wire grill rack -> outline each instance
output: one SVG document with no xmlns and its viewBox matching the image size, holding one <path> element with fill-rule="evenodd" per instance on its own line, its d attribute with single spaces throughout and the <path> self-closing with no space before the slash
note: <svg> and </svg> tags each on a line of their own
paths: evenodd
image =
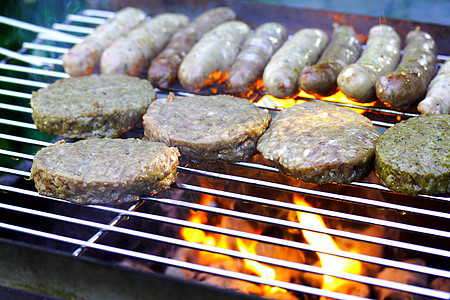
<svg viewBox="0 0 450 300">
<path fill-rule="evenodd" d="M 186 241 L 177 234 L 180 227 L 193 228 L 212 233 L 295 249 L 307 253 L 319 252 L 357 260 L 380 268 L 389 267 L 427 275 L 431 278 L 440 277 L 449 278 L 450 198 L 446 196 L 426 196 L 409 197 L 395 194 L 380 185 L 373 174 L 364 180 L 345 185 L 304 185 L 282 175 L 261 158 L 231 165 L 209 164 L 194 166 L 179 166 L 179 182 L 169 190 L 150 197 L 144 196 L 137 202 L 116 207 L 102 206 L 78 206 L 62 200 L 40 196 L 29 181 L 29 170 L 35 152 L 42 147 L 52 144 L 58 137 L 39 133 L 32 121 L 29 100 L 33 91 L 46 86 L 57 79 L 69 77 L 63 70 L 60 56 L 114 13 L 106 11 L 85 10 L 78 15 L 68 15 L 64 23 L 53 25 L 53 29 L 67 33 L 71 36 L 41 32 L 33 42 L 24 42 L 21 50 L 0 62 L 1 101 L 0 106 L 4 118 L 0 118 L 0 149 L 1 199 L 0 236 L 66 252 L 75 257 L 87 256 L 114 262 L 132 259 L 154 266 L 159 265 L 181 268 L 263 285 L 276 286 L 290 291 L 339 299 L 360 299 L 360 297 L 329 291 L 299 283 L 281 281 L 179 260 L 171 257 L 175 248 L 181 247 L 221 254 L 235 258 L 252 260 L 269 265 L 298 271 L 332 276 L 366 284 L 439 299 L 450 299 L 450 293 L 412 284 L 407 284 L 322 268 L 315 265 L 248 253 Z M 191 211 L 201 211 L 214 215 L 274 226 L 283 230 L 308 230 L 327 234 L 333 237 L 359 242 L 368 247 L 380 245 L 388 255 L 383 256 L 363 254 L 311 245 L 299 240 L 289 240 L 275 235 L 250 233 L 246 231 L 190 222 L 186 218 Z M 251 206 L 286 212 L 298 211 L 316 214 L 327 220 L 364 227 L 368 226 L 393 231 L 398 235 L 394 238 L 360 232 L 352 227 L 319 229 L 265 213 L 254 213 L 252 209 L 236 210 L 213 204 L 201 204 L 198 200 L 205 195 Z M 417 115 L 383 108 L 360 107 L 375 114 L 390 116 L 397 120 Z M 389 255 L 399 251 L 413 257 L 424 258 L 428 265 L 419 265 L 401 261 Z M 297 195 L 307 198 L 315 206 L 307 207 L 279 200 L 287 195 L 288 200 Z M 395 123 L 381 120 L 372 120 L 381 131 Z M 158 90 L 159 97 L 167 96 L 167 91 Z M 263 103 L 258 103 L 263 107 L 276 111 Z M 441 55 L 437 58 L 442 62 L 446 57 Z M 187 93 L 178 91 L 181 96 Z"/>
</svg>

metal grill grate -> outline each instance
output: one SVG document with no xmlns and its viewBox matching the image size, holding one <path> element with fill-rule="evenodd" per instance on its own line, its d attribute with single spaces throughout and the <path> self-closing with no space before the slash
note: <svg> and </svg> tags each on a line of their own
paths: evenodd
<svg viewBox="0 0 450 300">
<path fill-rule="evenodd" d="M 322 268 L 308 263 L 302 263 L 186 241 L 178 236 L 179 227 L 194 228 L 206 232 L 290 248 L 312 255 L 317 252 L 353 259 L 378 267 L 389 267 L 427 275 L 431 278 L 438 277 L 450 278 L 449 260 L 450 197 L 428 196 L 408 197 L 392 193 L 380 185 L 372 173 L 366 180 L 346 185 L 325 184 L 321 186 L 302 184 L 284 176 L 259 157 L 252 161 L 230 165 L 212 164 L 178 167 L 179 177 L 177 184 L 167 191 L 152 197 L 143 197 L 128 207 L 78 206 L 61 200 L 40 196 L 27 179 L 34 153 L 40 148 L 53 143 L 56 137 L 39 133 L 30 117 L 29 99 L 32 91 L 45 86 L 57 79 L 69 77 L 62 70 L 60 55 L 113 13 L 107 11 L 85 10 L 79 15 L 68 15 L 65 24 L 54 24 L 53 28 L 69 35 L 40 32 L 35 42 L 23 42 L 23 48 L 0 63 L 1 100 L 0 109 L 9 117 L 0 119 L 0 140 L 5 146 L 0 148 L 2 178 L 0 188 L 3 192 L 0 209 L 5 217 L 0 221 L 1 236 L 67 252 L 76 257 L 88 256 L 116 263 L 130 258 L 153 266 L 161 264 L 259 284 L 279 287 L 291 291 L 340 299 L 360 299 L 360 297 L 325 290 L 300 283 L 286 282 L 179 260 L 171 257 L 174 248 L 180 247 L 226 255 L 238 259 L 246 259 L 291 270 L 332 276 L 366 284 L 439 299 L 450 299 L 450 293 L 412 284 L 407 284 Z M 211 216 L 228 217 L 260 224 L 265 228 L 270 225 L 285 231 L 295 231 L 308 230 L 327 234 L 335 238 L 361 243 L 365 247 L 382 247 L 384 255 L 361 254 L 311 245 L 299 240 L 289 240 L 273 234 L 261 234 L 186 221 L 190 211 L 202 211 Z M 342 224 L 342 226 L 319 229 L 267 213 L 268 210 L 286 213 L 300 211 L 320 215 L 331 224 Z M 400 112 L 384 108 L 370 108 L 347 104 L 335 103 L 367 110 L 378 115 L 404 119 L 417 113 Z M 426 266 L 403 262 L 393 257 L 396 252 L 402 252 L 406 258 L 422 258 L 428 262 Z M 368 227 L 395 232 L 395 238 L 354 229 Z M 307 198 L 313 208 L 293 204 L 288 200 L 298 196 Z M 232 201 L 245 208 L 239 210 L 216 205 L 219 201 Z M 393 122 L 373 119 L 374 124 L 382 130 L 393 125 Z M 207 206 L 198 202 L 204 196 L 216 197 L 217 201 Z M 158 97 L 167 96 L 167 91 L 158 90 Z M 257 105 L 276 111 L 265 103 Z M 153 245 L 161 245 L 163 250 L 154 250 Z M 20 59 L 33 65 L 23 66 Z M 148 244 L 151 248 L 141 248 L 140 244 Z M 448 58 L 439 55 L 440 62 Z M 181 96 L 188 93 L 177 91 Z"/>
</svg>

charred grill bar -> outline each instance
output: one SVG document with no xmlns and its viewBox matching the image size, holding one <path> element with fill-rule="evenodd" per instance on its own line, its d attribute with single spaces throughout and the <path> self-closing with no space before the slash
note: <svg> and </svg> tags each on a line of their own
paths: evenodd
<svg viewBox="0 0 450 300">
<path fill-rule="evenodd" d="M 216 164 L 204 163 L 197 166 L 180 166 L 178 183 L 169 190 L 152 197 L 143 197 L 138 202 L 117 207 L 97 206 L 76 206 L 67 202 L 38 195 L 28 177 L 34 153 L 40 148 L 52 143 L 54 137 L 39 133 L 31 120 L 28 101 L 33 91 L 68 75 L 63 72 L 59 57 L 73 44 L 60 36 L 42 32 L 34 42 L 24 42 L 20 53 L 49 67 L 23 66 L 15 59 L 6 59 L 0 63 L 1 72 L 9 72 L 15 76 L 0 76 L 2 83 L 0 109 L 11 114 L 0 120 L 1 127 L 0 138 L 9 145 L 0 149 L 1 161 L 10 160 L 0 167 L 3 176 L 0 180 L 1 199 L 0 204 L 1 285 L 60 297 L 103 298 L 113 295 L 144 297 L 150 293 L 162 298 L 172 296 L 181 297 L 192 291 L 193 297 L 246 298 L 250 296 L 161 274 L 171 268 L 209 275 L 259 286 L 277 286 L 302 299 L 313 299 L 318 296 L 342 299 L 360 299 L 355 295 L 322 289 L 307 278 L 328 275 L 369 286 L 371 292 L 360 298 L 377 298 L 375 290 L 381 288 L 437 299 L 450 299 L 450 294 L 429 285 L 423 287 L 419 281 L 404 283 L 384 277 L 376 277 L 380 270 L 389 268 L 425 276 L 430 283 L 439 277 L 450 279 L 450 250 L 448 246 L 450 218 L 450 199 L 447 195 L 410 197 L 392 193 L 379 184 L 373 173 L 365 180 L 346 185 L 327 184 L 320 186 L 302 183 L 282 175 L 258 156 L 252 161 L 233 164 Z M 292 32 L 300 28 L 320 26 L 329 33 L 333 19 L 354 25 L 361 36 L 380 20 L 325 12 L 295 11 L 276 6 L 271 7 L 270 18 L 265 5 L 253 5 L 254 13 L 241 15 L 250 4 L 231 2 L 223 3 L 238 12 L 238 19 L 244 20 L 252 27 L 267 20 L 280 21 Z M 181 259 L 176 255 L 180 248 L 198 255 L 215 253 L 220 257 L 231 257 L 236 264 L 249 260 L 275 268 L 277 273 L 294 272 L 302 279 L 286 280 L 257 276 L 255 272 L 225 269 Z M 269 249 L 289 248 L 286 258 L 264 253 L 250 253 L 184 239 L 179 234 L 181 228 L 197 229 L 211 236 L 228 240 L 239 238 L 249 243 L 255 241 Z M 106 10 L 86 10 L 78 15 L 68 15 L 65 24 L 55 24 L 53 28 L 77 36 L 84 36 L 113 13 Z M 418 114 L 415 108 L 405 111 L 397 111 L 381 106 L 369 107 L 335 102 L 336 104 L 361 109 L 382 130 L 401 120 Z M 364 275 L 318 267 L 316 252 L 334 255 L 359 261 L 367 269 Z M 341 250 L 306 243 L 301 236 L 304 229 L 334 237 Z M 435 37 L 441 54 L 448 54 L 448 27 L 421 24 L 423 30 L 428 31 Z M 298 222 L 296 212 L 320 215 L 328 227 L 320 228 Z M 169 7 L 176 12 L 186 8 L 180 3 L 171 3 L 150 11 L 150 15 L 167 11 Z M 399 22 L 388 20 L 403 34 L 416 26 L 411 22 Z M 209 222 L 194 222 L 189 218 L 196 212 L 204 213 Z M 171 90 L 180 95 L 189 94 L 178 85 Z M 294 255 L 303 252 L 306 261 L 295 261 Z M 426 265 L 415 264 L 405 260 L 420 258 Z M 313 206 L 294 204 L 300 198 Z M 143 133 L 137 130 L 127 133 L 131 136 L 139 136 Z M 168 91 L 159 90 L 158 97 L 167 96 Z M 448 57 L 439 54 L 438 65 Z M 259 106 L 266 107 L 269 103 L 260 101 Z M 299 96 L 298 100 L 317 101 Z M 231 226 L 217 226 L 221 221 Z M 213 281 L 209 276 L 204 282 Z"/>
</svg>

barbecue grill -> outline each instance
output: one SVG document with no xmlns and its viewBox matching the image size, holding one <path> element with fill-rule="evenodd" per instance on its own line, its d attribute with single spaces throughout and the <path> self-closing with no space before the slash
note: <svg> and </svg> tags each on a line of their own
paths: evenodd
<svg viewBox="0 0 450 300">
<path fill-rule="evenodd" d="M 363 180 L 347 184 L 307 184 L 283 175 L 258 155 L 248 161 L 231 164 L 213 163 L 179 166 L 179 181 L 168 190 L 153 196 L 144 195 L 136 202 L 115 206 L 80 206 L 61 200 L 40 196 L 28 178 L 34 152 L 55 142 L 59 138 L 38 132 L 32 121 L 29 100 L 32 92 L 68 75 L 63 70 L 60 56 L 123 5 L 121 1 L 68 15 L 63 23 L 53 24 L 53 30 L 41 31 L 33 41 L 25 41 L 21 49 L 0 62 L 1 102 L 2 117 L 0 121 L 0 173 L 0 212 L 0 293 L 15 298 L 39 299 L 52 297 L 78 299 L 191 298 L 250 299 L 258 296 L 168 274 L 200 273 L 210 277 L 239 282 L 247 285 L 277 287 L 300 299 L 317 299 L 323 297 L 342 299 L 363 299 L 376 297 L 375 290 L 379 288 L 435 299 L 450 299 L 450 292 L 437 289 L 427 284 L 438 278 L 450 278 L 450 197 L 423 195 L 413 197 L 393 193 L 381 185 L 373 172 Z M 285 25 L 291 33 L 304 27 L 318 27 L 330 34 L 334 20 L 354 26 L 363 40 L 370 27 L 380 22 L 378 18 L 233 1 L 181 3 L 146 4 L 128 3 L 143 8 L 150 16 L 167 11 L 185 13 L 193 17 L 213 6 L 225 5 L 237 11 L 237 18 L 246 22 L 253 28 L 266 21 L 277 21 Z M 249 271 L 244 272 L 180 259 L 180 249 L 199 256 L 206 252 L 229 258 L 234 262 L 251 261 L 274 268 L 277 272 L 296 272 L 302 279 L 286 280 L 261 276 Z M 228 239 L 240 238 L 248 243 L 256 242 L 272 249 L 289 249 L 289 253 L 302 253 L 305 261 L 295 261 L 293 257 L 241 251 L 186 239 L 179 234 L 182 228 L 195 229 L 207 234 Z M 397 111 L 378 104 L 368 106 L 328 99 L 334 104 L 358 110 L 370 118 L 380 132 L 400 121 L 419 114 L 415 107 L 404 111 Z M 435 38 L 439 49 L 438 66 L 448 58 L 450 27 L 388 19 L 382 21 L 394 26 L 403 37 L 418 24 Z M 321 275 L 327 275 L 367 287 L 369 294 L 361 295 L 323 289 L 312 282 L 317 278 L 321 281 Z M 366 271 L 358 274 L 317 265 L 317 252 L 359 261 Z M 382 269 L 388 268 L 427 278 L 426 286 L 418 281 L 402 283 L 400 278 L 385 279 L 376 277 Z M 332 237 L 340 247 L 335 249 L 326 246 L 307 243 L 301 235 L 306 230 Z M 296 212 L 313 214 L 322 218 L 327 226 L 322 228 L 298 222 Z M 277 103 L 261 94 L 251 96 L 255 104 L 276 114 L 279 109 Z M 158 98 L 167 97 L 169 91 L 181 96 L 191 94 L 177 84 L 169 90 L 158 90 Z M 193 222 L 192 215 L 201 212 L 209 222 Z M 293 101 L 324 101 L 300 94 Z M 143 137 L 142 130 L 135 129 L 124 136 Z M 298 204 L 295 199 L 304 199 L 310 206 Z M 419 259 L 426 264 L 413 263 L 407 259 Z M 213 90 L 205 89 L 198 93 L 211 94 Z M 15 23 L 19 28 L 27 25 Z"/>
</svg>

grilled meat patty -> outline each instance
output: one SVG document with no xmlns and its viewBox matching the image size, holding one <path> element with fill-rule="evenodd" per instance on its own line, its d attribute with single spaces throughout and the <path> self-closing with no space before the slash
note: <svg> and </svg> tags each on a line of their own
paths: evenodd
<svg viewBox="0 0 450 300">
<path fill-rule="evenodd" d="M 82 77 L 73 77 L 59 80 L 45 88 L 41 89 L 34 93 L 30 101 L 33 110 L 32 117 L 37 128 L 43 132 L 69 138 L 108 137 L 116 137 L 142 122 L 142 117 L 151 101 L 156 98 L 156 93 L 148 81 L 124 75 L 91 75 Z"/>
<path fill-rule="evenodd" d="M 137 139 L 108 139 L 93 138 L 70 143 L 60 142 L 42 149 L 36 153 L 31 170 L 31 176 L 39 193 L 46 196 L 60 198 L 80 204 L 115 204 L 135 200 L 141 195 L 149 195 L 168 188 L 176 179 L 176 170 L 179 153 L 177 149 L 163 144 Z"/>
<path fill-rule="evenodd" d="M 364 177 L 370 171 L 373 160 L 375 144 L 379 134 L 369 119 L 351 110 L 331 104 L 315 102 L 306 102 L 283 110 L 274 118 L 270 126 L 260 139 L 257 146 L 257 150 L 283 172 L 303 181 L 315 183 L 335 182 L 339 183 L 350 182 L 356 179 Z"/>
<path fill-rule="evenodd" d="M 240 161 L 255 154 L 255 148 L 257 140 L 268 126 L 271 118 L 267 110 L 260 109 L 245 99 L 224 95 L 209 96 L 175 97 L 171 94 L 168 98 L 158 99 L 151 104 L 143 118 L 144 130 L 145 135 L 149 140 L 162 142 L 170 146 L 175 146 L 180 150 L 181 156 L 180 161 L 195 162 L 216 160 L 227 162 Z"/>
<path fill-rule="evenodd" d="M 437 194 L 450 192 L 450 115 L 446 114 L 433 114 L 415 117 L 401 122 L 386 130 L 376 143 L 376 150 L 375 169 L 378 175 L 387 188 L 400 193 L 412 195 L 423 194 Z"/>
</svg>

